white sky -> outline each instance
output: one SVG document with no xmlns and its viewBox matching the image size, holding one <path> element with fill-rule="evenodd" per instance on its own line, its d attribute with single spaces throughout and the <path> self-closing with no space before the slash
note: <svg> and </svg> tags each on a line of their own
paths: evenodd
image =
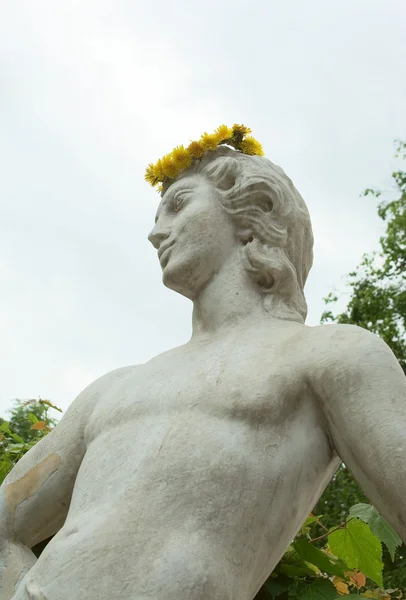
<svg viewBox="0 0 406 600">
<path fill-rule="evenodd" d="M 307 324 L 317 325 L 323 308 L 322 298 L 334 288 L 344 289 L 344 276 L 357 265 L 363 252 L 376 248 L 381 228 L 374 200 L 358 196 L 365 187 L 390 187 L 394 138 L 406 138 L 405 106 L 406 6 L 404 0 L 357 0 L 255 1 L 228 0 L 135 2 L 130 0 L 3 0 L 0 5 L 0 230 L 0 268 L 2 291 L 0 298 L 0 415 L 4 415 L 13 398 L 47 397 L 64 409 L 90 381 L 116 367 L 144 362 L 157 353 L 186 341 L 190 333 L 191 303 L 163 287 L 156 253 L 146 238 L 153 221 L 159 195 L 143 181 L 145 166 L 176 146 L 224 123 L 244 122 L 263 145 L 267 156 L 286 170 L 309 205 L 315 234 L 315 262 L 306 290 L 310 310 Z"/>
</svg>

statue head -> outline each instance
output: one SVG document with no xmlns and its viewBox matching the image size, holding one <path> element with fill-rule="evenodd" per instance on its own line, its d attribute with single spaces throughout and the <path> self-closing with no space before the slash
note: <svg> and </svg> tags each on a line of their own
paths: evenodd
<svg viewBox="0 0 406 600">
<path fill-rule="evenodd" d="M 148 239 L 157 247 L 163 271 L 164 284 L 193 300 L 199 292 L 226 261 L 231 249 L 238 252 L 243 266 L 253 284 L 262 296 L 265 309 L 277 318 L 304 322 L 307 312 L 304 287 L 313 259 L 313 236 L 310 218 L 305 202 L 283 170 L 264 157 L 243 154 L 225 146 L 221 146 L 212 151 L 208 151 L 174 181 L 165 181 L 155 226 Z"/>
</svg>

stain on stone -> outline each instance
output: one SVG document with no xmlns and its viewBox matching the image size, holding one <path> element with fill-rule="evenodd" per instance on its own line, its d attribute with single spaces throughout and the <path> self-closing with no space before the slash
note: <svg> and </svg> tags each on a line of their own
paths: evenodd
<svg viewBox="0 0 406 600">
<path fill-rule="evenodd" d="M 24 475 L 12 483 L 7 483 L 4 490 L 10 517 L 10 520 L 13 524 L 16 509 L 23 501 L 28 499 L 36 493 L 50 476 L 57 470 L 60 465 L 62 458 L 58 455 L 54 453 L 47 457 L 31 469 Z"/>
</svg>

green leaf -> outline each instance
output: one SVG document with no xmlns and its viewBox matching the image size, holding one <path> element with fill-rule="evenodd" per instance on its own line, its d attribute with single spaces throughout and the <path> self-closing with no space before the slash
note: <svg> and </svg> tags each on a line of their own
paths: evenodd
<svg viewBox="0 0 406 600">
<path fill-rule="evenodd" d="M 32 413 L 28 413 L 26 416 L 27 419 L 33 424 L 37 423 L 39 420 L 36 415 Z"/>
<path fill-rule="evenodd" d="M 313 576 L 315 575 L 314 571 L 305 565 L 301 566 L 288 564 L 282 562 L 278 567 L 278 572 L 285 575 L 289 577 L 302 577 Z"/>
<path fill-rule="evenodd" d="M 10 445 L 10 447 L 8 448 L 8 452 L 13 453 L 21 453 L 24 449 L 25 451 L 25 444 L 21 443 L 17 443 Z"/>
<path fill-rule="evenodd" d="M 50 402 L 49 400 L 41 399 L 40 398 L 38 402 L 42 405 L 44 405 L 52 408 L 60 412 L 63 412 L 63 410 Z"/>
<path fill-rule="evenodd" d="M 315 547 L 313 544 L 302 538 L 303 539 L 298 539 L 293 543 L 293 547 L 299 556 L 307 562 L 312 564 L 319 568 L 323 573 L 327 573 L 331 575 L 335 575 L 340 577 L 344 577 L 344 572 L 346 569 L 346 564 L 329 555 Z"/>
<path fill-rule="evenodd" d="M 317 516 L 311 515 L 306 520 L 302 526 L 300 530 L 302 534 L 307 534 L 310 530 L 310 526 L 321 519 L 322 515 Z"/>
<path fill-rule="evenodd" d="M 329 546 L 333 554 L 344 561 L 350 569 L 358 569 L 382 588 L 383 588 L 382 572 L 383 568 L 382 557 L 382 547 L 379 539 L 371 530 L 367 524 L 356 518 L 348 521 L 345 528 L 339 529 L 330 533 L 328 537 Z"/>
<path fill-rule="evenodd" d="M 25 443 L 24 439 L 20 436 L 14 433 L 10 432 L 10 434 L 12 438 L 13 439 L 19 443 L 25 445 Z"/>
<path fill-rule="evenodd" d="M 313 523 L 319 521 L 322 517 L 323 515 L 314 516 L 312 515 L 307 518 L 303 526 L 308 526 Z"/>
<path fill-rule="evenodd" d="M 280 573 L 288 576 L 289 577 L 305 577 L 310 576 L 314 577 L 315 573 L 314 568 L 312 568 L 312 565 L 308 565 L 297 553 L 292 546 L 289 547 L 283 556 L 281 562 L 277 566 L 275 570 L 278 574 Z"/>
<path fill-rule="evenodd" d="M 292 582 L 292 580 L 287 577 L 282 575 L 278 575 L 277 577 L 270 577 L 266 582 L 264 588 L 271 594 L 274 599 L 278 596 L 284 592 L 288 590 Z"/>
<path fill-rule="evenodd" d="M 336 589 L 332 582 L 327 579 L 319 578 L 309 584 L 304 585 L 301 589 L 297 597 L 298 600 L 336 600 L 338 594 Z"/>
<path fill-rule="evenodd" d="M 10 436 L 16 441 L 20 443 L 25 443 L 23 439 L 19 436 L 11 431 L 9 427 L 9 423 L 5 421 L 0 426 L 0 431 L 6 433 Z"/>
<path fill-rule="evenodd" d="M 13 463 L 9 460 L 2 461 L 4 460 L 0 461 L 0 484 L 3 482 L 7 475 L 11 470 L 13 466 Z"/>
<path fill-rule="evenodd" d="M 349 517 L 356 517 L 369 525 L 372 531 L 386 546 L 390 554 L 392 561 L 394 561 L 396 548 L 402 544 L 402 540 L 389 524 L 378 512 L 375 507 L 369 504 L 360 503 L 351 507 L 349 513 Z"/>
</svg>

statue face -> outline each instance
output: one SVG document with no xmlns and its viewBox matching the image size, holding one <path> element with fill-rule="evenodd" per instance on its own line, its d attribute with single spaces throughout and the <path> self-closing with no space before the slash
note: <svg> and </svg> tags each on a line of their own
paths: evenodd
<svg viewBox="0 0 406 600">
<path fill-rule="evenodd" d="M 163 281 L 166 286 L 193 300 L 221 268 L 239 244 L 235 233 L 235 229 L 230 218 L 221 206 L 218 197 L 218 190 L 201 174 L 191 174 L 180 178 L 168 188 L 158 208 L 155 225 L 148 238 L 157 250 L 163 273 Z"/>
</svg>

